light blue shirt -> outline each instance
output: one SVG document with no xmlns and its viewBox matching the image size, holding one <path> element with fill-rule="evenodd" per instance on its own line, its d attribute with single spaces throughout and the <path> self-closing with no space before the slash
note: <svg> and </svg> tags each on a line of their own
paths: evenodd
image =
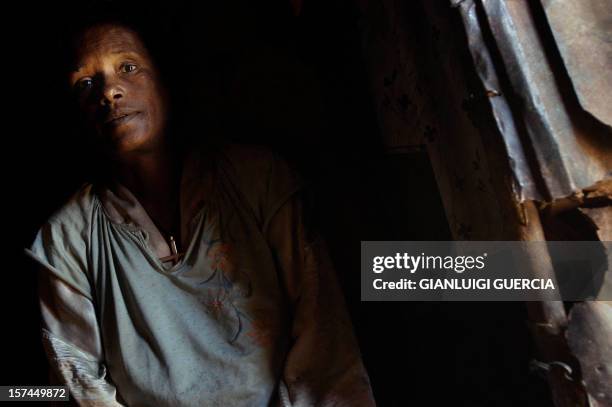
<svg viewBox="0 0 612 407">
<path fill-rule="evenodd" d="M 43 335 L 53 364 L 79 401 L 110 397 L 129 406 L 240 406 L 373 405 L 369 384 L 332 271 L 303 238 L 301 223 L 294 199 L 300 185 L 286 164 L 265 150 L 230 147 L 213 156 L 191 158 L 185 166 L 181 188 L 182 241 L 189 242 L 177 264 L 161 263 L 160 258 L 168 254 L 168 245 L 135 197 L 122 186 L 106 187 L 86 185 L 42 227 L 28 253 L 52 275 L 93 306 L 102 350 L 100 357 L 82 351 L 60 321 L 47 324 Z M 282 236 L 284 230 L 297 232 L 274 249 L 269 238 L 271 227 Z"/>
</svg>

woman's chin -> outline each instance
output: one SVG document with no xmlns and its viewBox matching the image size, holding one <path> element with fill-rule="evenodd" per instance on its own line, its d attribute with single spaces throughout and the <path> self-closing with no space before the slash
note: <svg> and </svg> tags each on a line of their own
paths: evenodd
<svg viewBox="0 0 612 407">
<path fill-rule="evenodd" d="M 112 149 L 116 155 L 120 155 L 142 151 L 149 151 L 154 144 L 152 138 L 147 134 L 143 134 L 139 132 L 122 132 L 124 133 L 114 134 L 112 138 Z"/>
</svg>

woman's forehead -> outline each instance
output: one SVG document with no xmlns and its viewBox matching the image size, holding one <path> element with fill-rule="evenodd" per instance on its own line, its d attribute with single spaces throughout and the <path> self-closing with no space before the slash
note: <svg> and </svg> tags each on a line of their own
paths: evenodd
<svg viewBox="0 0 612 407">
<path fill-rule="evenodd" d="M 92 53 L 97 54 L 135 53 L 145 56 L 148 54 L 145 46 L 138 33 L 127 27 L 117 24 L 107 24 L 93 26 L 86 29 L 80 36 L 77 42 L 76 53 L 78 59 L 85 58 Z"/>
</svg>

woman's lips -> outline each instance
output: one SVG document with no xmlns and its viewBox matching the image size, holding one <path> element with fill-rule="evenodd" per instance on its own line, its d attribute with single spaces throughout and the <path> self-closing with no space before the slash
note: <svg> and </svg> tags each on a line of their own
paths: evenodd
<svg viewBox="0 0 612 407">
<path fill-rule="evenodd" d="M 133 119 L 133 118 L 139 114 L 139 112 L 131 112 L 129 113 L 125 113 L 117 115 L 115 117 L 105 121 L 104 126 L 115 127 L 117 127 L 127 123 Z"/>
</svg>

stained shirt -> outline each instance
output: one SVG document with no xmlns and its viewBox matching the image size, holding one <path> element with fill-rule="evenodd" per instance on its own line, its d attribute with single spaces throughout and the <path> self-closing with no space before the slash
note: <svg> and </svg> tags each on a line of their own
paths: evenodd
<svg viewBox="0 0 612 407">
<path fill-rule="evenodd" d="M 43 319 L 43 340 L 52 368 L 80 405 L 97 406 L 125 405 L 130 406 L 374 406 L 372 394 L 338 284 L 321 240 L 310 236 L 304 226 L 298 180 L 287 164 L 266 150 L 232 146 L 211 154 L 195 153 L 185 160 L 180 190 L 181 241 L 187 243 L 180 260 L 166 263 L 159 259 L 171 254 L 169 245 L 134 195 L 122 185 L 85 185 L 41 227 L 28 254 L 40 264 L 40 296 Z"/>
</svg>

